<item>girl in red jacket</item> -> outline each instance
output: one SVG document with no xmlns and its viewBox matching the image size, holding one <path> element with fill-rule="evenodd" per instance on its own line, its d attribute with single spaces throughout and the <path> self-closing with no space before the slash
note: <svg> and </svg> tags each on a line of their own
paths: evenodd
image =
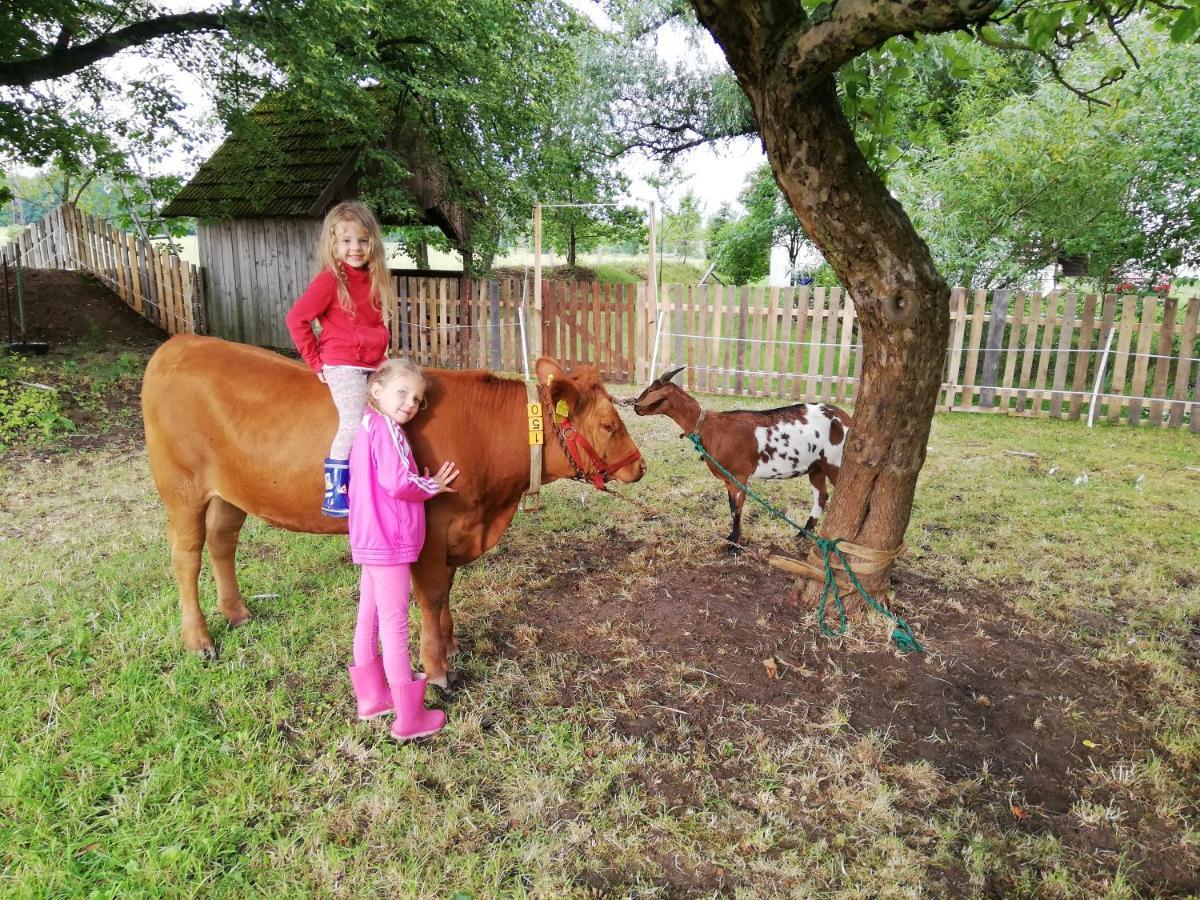
<svg viewBox="0 0 1200 900">
<path fill-rule="evenodd" d="M 349 451 L 366 403 L 366 377 L 386 360 L 390 335 L 382 311 L 396 299 L 386 262 L 381 230 L 372 212 L 360 202 L 346 201 L 331 208 L 324 221 L 317 249 L 319 272 L 288 313 L 285 321 L 299 352 L 318 378 L 329 386 L 339 417 L 339 425 L 325 462 L 325 490 L 322 512 L 331 518 L 348 516 Z M 313 322 L 319 325 L 319 333 L 314 335 Z"/>
</svg>

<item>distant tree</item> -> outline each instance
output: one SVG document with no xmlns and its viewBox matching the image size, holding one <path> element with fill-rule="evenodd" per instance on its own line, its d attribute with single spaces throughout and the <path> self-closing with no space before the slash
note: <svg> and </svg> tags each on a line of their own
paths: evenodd
<svg viewBox="0 0 1200 900">
<path fill-rule="evenodd" d="M 682 196 L 674 208 L 665 208 L 663 212 L 663 221 L 662 228 L 665 247 L 676 247 L 680 249 L 683 262 L 687 263 L 690 247 L 701 245 L 703 233 L 703 218 L 700 201 L 690 190 Z"/>
<path fill-rule="evenodd" d="M 904 170 L 893 182 L 942 269 L 954 282 L 998 288 L 1029 281 L 1064 257 L 1082 263 L 1088 277 L 1103 287 L 1127 271 L 1143 272 L 1148 280 L 1200 262 L 1200 95 L 1195 88 L 1200 46 L 1163 44 L 1148 28 L 1133 29 L 1126 39 L 1139 60 L 1138 68 L 1097 96 L 1106 103 L 1088 109 L 1060 83 L 1050 80 L 1031 94 L 1006 101 L 969 125 L 961 137 L 922 167 Z M 1111 47 L 1101 46 L 1077 53 L 1066 73 L 1084 76 L 1120 64 Z"/>
</svg>

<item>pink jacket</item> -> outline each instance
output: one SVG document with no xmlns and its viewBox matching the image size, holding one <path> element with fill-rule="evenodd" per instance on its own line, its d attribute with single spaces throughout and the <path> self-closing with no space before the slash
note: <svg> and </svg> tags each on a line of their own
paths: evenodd
<svg viewBox="0 0 1200 900">
<path fill-rule="evenodd" d="M 349 532 L 352 561 L 361 565 L 388 566 L 416 562 L 423 545 L 426 529 L 424 503 L 438 494 L 438 483 L 432 478 L 421 477 L 403 428 L 368 406 L 355 437 L 350 455 L 349 510 Z"/>
<path fill-rule="evenodd" d="M 286 315 L 286 324 L 298 350 L 313 371 L 319 373 L 324 365 L 342 365 L 375 368 L 382 364 L 386 355 L 390 335 L 380 312 L 370 303 L 372 283 L 369 270 L 341 264 L 354 311 L 343 310 L 339 299 L 337 277 L 328 268 L 318 274 Z M 318 319 L 322 328 L 319 339 L 313 334 L 311 323 Z"/>
</svg>

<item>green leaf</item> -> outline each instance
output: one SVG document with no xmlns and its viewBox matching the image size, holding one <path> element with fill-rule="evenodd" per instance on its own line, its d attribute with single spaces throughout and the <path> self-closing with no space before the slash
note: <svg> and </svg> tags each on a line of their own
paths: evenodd
<svg viewBox="0 0 1200 900">
<path fill-rule="evenodd" d="M 1176 43 L 1184 43 L 1192 39 L 1200 26 L 1200 8 L 1193 6 L 1181 14 L 1174 23 L 1170 33 L 1171 40 Z"/>
</svg>

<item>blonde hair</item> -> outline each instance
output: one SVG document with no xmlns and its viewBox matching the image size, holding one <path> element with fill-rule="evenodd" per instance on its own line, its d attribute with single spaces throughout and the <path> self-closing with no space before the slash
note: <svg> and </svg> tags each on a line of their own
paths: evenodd
<svg viewBox="0 0 1200 900">
<path fill-rule="evenodd" d="M 429 388 L 429 382 L 422 369 L 406 357 L 389 358 L 378 368 L 369 375 L 366 383 L 367 391 L 367 401 L 375 410 L 379 411 L 372 394 L 372 388 L 378 385 L 381 389 L 397 377 L 406 375 L 418 381 L 423 392 L 427 392 Z M 420 409 L 425 409 L 427 398 L 423 398 Z"/>
<path fill-rule="evenodd" d="M 352 314 L 354 307 L 348 291 L 346 276 L 336 252 L 337 246 L 337 226 L 341 224 L 356 224 L 367 233 L 369 240 L 367 269 L 371 277 L 370 301 L 376 310 L 392 309 L 396 298 L 394 285 L 386 263 L 385 249 L 379 224 L 373 213 L 362 203 L 355 201 L 344 201 L 337 204 L 327 213 L 322 226 L 318 247 L 319 267 L 328 270 L 337 278 L 339 302 L 343 309 Z"/>
</svg>

